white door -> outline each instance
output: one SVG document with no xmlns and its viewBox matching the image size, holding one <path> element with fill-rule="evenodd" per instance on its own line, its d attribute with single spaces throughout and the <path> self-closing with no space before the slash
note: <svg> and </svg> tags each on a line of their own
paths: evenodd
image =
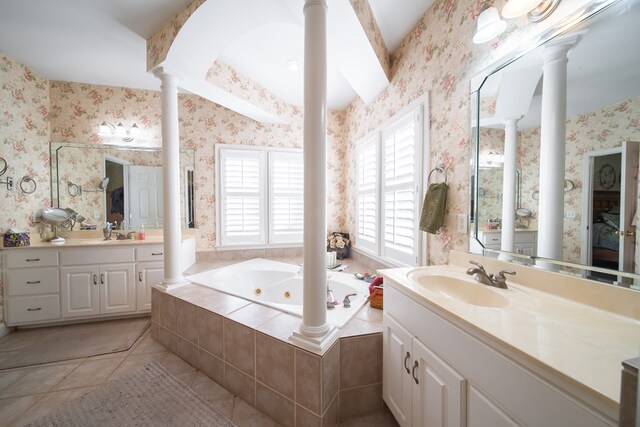
<svg viewBox="0 0 640 427">
<path fill-rule="evenodd" d="M 104 314 L 130 312 L 136 311 L 136 283 L 134 278 L 135 268 L 135 264 L 112 264 L 100 266 L 100 312 Z"/>
<path fill-rule="evenodd" d="M 638 169 L 640 149 L 640 142 L 624 141 L 622 147 L 621 184 L 620 219 L 620 237 L 619 270 L 630 273 L 634 272 L 635 250 L 636 228 L 634 218 L 637 207 L 638 197 Z"/>
<path fill-rule="evenodd" d="M 411 379 L 413 383 L 412 426 L 417 427 L 462 427 L 466 425 L 466 380 L 453 369 L 428 349 L 420 341 L 413 339 L 413 354 L 414 360 L 412 368 Z"/>
<path fill-rule="evenodd" d="M 163 225 L 163 188 L 162 167 L 144 166 L 128 166 L 128 188 L 127 195 L 129 210 L 129 225 L 130 229 L 138 229 L 142 223 L 148 228 L 152 228 Z"/>
<path fill-rule="evenodd" d="M 84 266 L 80 267 L 60 267 L 61 301 L 62 317 L 71 317 L 88 316 L 100 314 L 100 295 L 99 272 L 97 267 L 93 266 Z"/>
<path fill-rule="evenodd" d="M 138 311 L 142 311 L 151 310 L 151 293 L 152 285 L 162 282 L 164 275 L 163 271 L 164 267 L 164 262 L 146 262 L 144 263 L 138 263 L 136 276 L 137 282 L 137 288 L 136 305 Z"/>
<path fill-rule="evenodd" d="M 411 426 L 411 419 L 412 389 L 410 372 L 413 359 L 411 353 L 412 337 L 410 333 L 387 315 L 383 315 L 383 397 L 398 423 L 403 427 Z"/>
</svg>

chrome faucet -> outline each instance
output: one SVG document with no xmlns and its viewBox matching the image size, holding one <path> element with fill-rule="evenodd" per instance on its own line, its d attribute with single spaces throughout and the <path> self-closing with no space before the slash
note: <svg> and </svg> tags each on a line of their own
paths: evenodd
<svg viewBox="0 0 640 427">
<path fill-rule="evenodd" d="M 475 280 L 486 285 L 503 289 L 507 289 L 506 279 L 505 274 L 515 275 L 516 271 L 500 270 L 496 275 L 492 274 L 488 274 L 484 268 L 480 263 L 470 260 L 470 263 L 476 266 L 468 269 L 466 273 L 470 275 L 474 276 Z"/>
</svg>

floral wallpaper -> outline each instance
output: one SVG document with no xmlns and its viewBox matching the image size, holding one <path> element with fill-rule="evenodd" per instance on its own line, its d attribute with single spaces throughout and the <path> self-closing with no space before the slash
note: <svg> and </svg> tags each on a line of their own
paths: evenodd
<svg viewBox="0 0 640 427">
<path fill-rule="evenodd" d="M 12 191 L 8 191 L 6 185 L 0 185 L 0 229 L 5 230 L 9 228 L 17 228 L 34 232 L 31 215 L 34 210 L 49 206 L 50 200 L 49 171 L 49 112 L 50 108 L 48 80 L 26 66 L 0 52 L 0 155 L 7 163 L 7 169 L 0 179 L 4 181 L 8 177 L 14 177 L 16 188 Z M 38 186 L 33 194 L 24 194 L 16 186 L 24 175 L 32 176 Z M 4 319 L 2 296 L 2 276 L 0 273 L 0 324 Z"/>
<path fill-rule="evenodd" d="M 566 134 L 567 136 L 565 177 L 575 183 L 575 189 L 565 193 L 565 211 L 572 210 L 577 214 L 575 219 L 565 218 L 564 225 L 563 256 L 565 261 L 579 263 L 581 248 L 582 197 L 583 179 L 583 161 L 585 153 L 620 146 L 624 140 L 640 141 L 640 98 L 633 98 L 622 102 L 607 106 L 595 111 L 571 117 L 567 120 Z M 520 155 L 524 175 L 532 177 L 531 181 L 523 189 L 523 195 L 536 190 L 538 185 L 539 167 L 540 128 L 536 128 L 530 131 L 520 132 L 521 144 Z M 537 202 L 532 201 L 530 208 L 537 212 Z"/>
<path fill-rule="evenodd" d="M 374 15 L 368 0 L 349 0 L 371 45 L 376 55 L 387 78 L 390 78 L 390 56 Z"/>
</svg>

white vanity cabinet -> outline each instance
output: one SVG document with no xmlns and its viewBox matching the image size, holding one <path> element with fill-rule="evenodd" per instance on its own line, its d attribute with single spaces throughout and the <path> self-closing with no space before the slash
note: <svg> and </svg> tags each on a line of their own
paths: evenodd
<svg viewBox="0 0 640 427">
<path fill-rule="evenodd" d="M 537 231 L 533 230 L 516 230 L 514 240 L 514 252 L 517 253 L 530 256 L 535 256 L 537 252 Z M 501 250 L 502 230 L 480 230 L 478 233 L 478 237 L 483 246 L 488 249 Z"/>
<path fill-rule="evenodd" d="M 386 402 L 401 427 L 416 426 L 464 426 L 465 412 L 466 382 L 464 378 L 436 355 L 391 317 L 385 314 L 383 318 L 384 336 L 383 394 Z"/>
<path fill-rule="evenodd" d="M 151 289 L 153 285 L 161 282 L 164 277 L 164 267 L 163 260 L 164 254 L 162 245 L 154 245 L 150 246 L 143 246 L 136 248 L 136 278 L 137 284 L 136 288 L 137 298 L 137 309 L 142 311 L 151 310 Z"/>
<path fill-rule="evenodd" d="M 108 314 L 128 313 L 136 311 L 136 283 L 134 278 L 135 266 L 134 248 L 99 248 L 91 251 L 81 250 L 66 250 L 60 252 L 61 312 L 63 318 L 70 318 Z"/>
<path fill-rule="evenodd" d="M 597 426 L 615 426 L 616 422 L 581 398 L 580 389 L 568 387 L 564 379 L 554 377 L 553 371 L 542 371 L 529 367 L 526 356 L 521 360 L 511 353 L 508 346 L 502 347 L 482 334 L 475 334 L 470 326 L 445 313 L 418 303 L 395 287 L 394 282 L 385 276 L 385 301 L 383 343 L 383 398 L 401 426 L 429 427 L 434 426 L 574 426 L 578 427 Z"/>
</svg>

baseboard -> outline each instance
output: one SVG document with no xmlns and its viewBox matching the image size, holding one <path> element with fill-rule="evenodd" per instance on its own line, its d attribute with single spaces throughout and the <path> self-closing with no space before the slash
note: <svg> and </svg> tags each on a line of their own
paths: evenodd
<svg viewBox="0 0 640 427">
<path fill-rule="evenodd" d="M 16 328 L 12 327 L 7 327 L 5 323 L 3 322 L 1 323 L 0 324 L 0 337 L 6 336 L 7 335 L 12 332 Z"/>
</svg>

